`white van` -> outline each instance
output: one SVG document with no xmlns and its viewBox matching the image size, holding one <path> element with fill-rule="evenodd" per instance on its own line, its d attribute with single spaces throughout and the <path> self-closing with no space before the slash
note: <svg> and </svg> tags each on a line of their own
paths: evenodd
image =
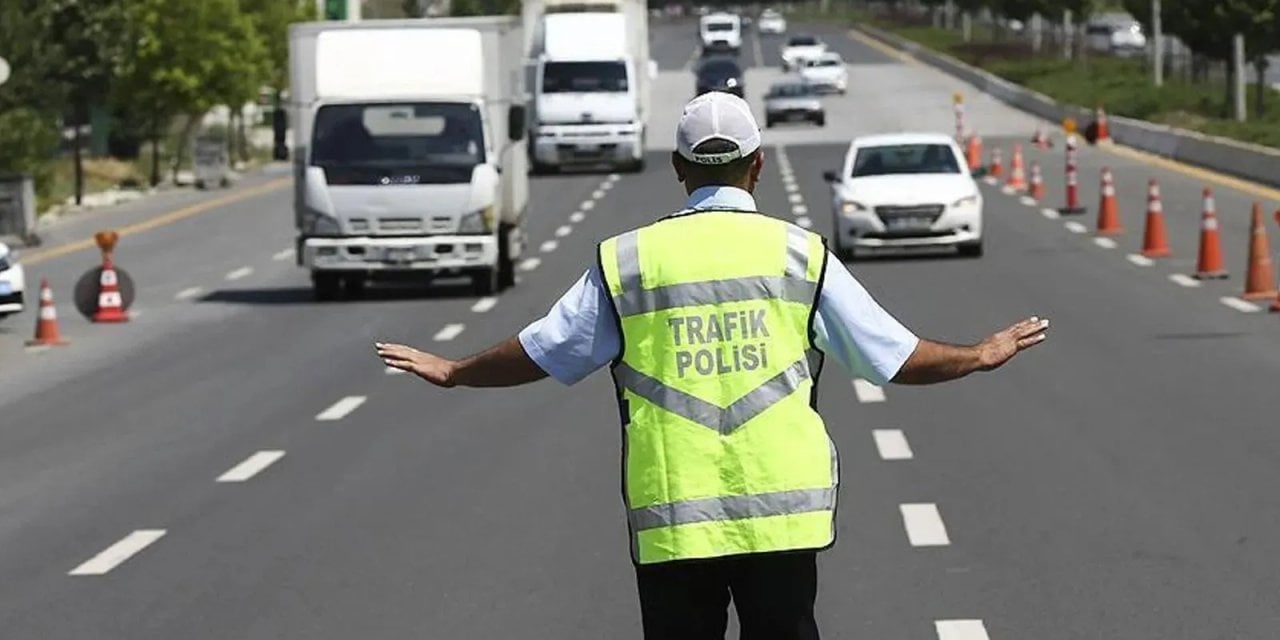
<svg viewBox="0 0 1280 640">
<path fill-rule="evenodd" d="M 739 16 L 726 13 L 714 13 L 700 18 L 699 31 L 703 54 L 722 52 L 730 52 L 736 55 L 740 51 L 742 44 L 742 24 Z"/>
</svg>

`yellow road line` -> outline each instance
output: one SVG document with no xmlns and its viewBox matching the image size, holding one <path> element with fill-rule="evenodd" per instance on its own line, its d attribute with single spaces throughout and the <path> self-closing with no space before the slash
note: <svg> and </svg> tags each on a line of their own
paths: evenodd
<svg viewBox="0 0 1280 640">
<path fill-rule="evenodd" d="M 1225 174 L 1209 169 L 1192 165 L 1137 149 L 1117 144 L 1096 146 L 1115 155 L 1141 162 L 1222 187 L 1233 189 L 1256 197 L 1273 200 L 1280 200 L 1280 190 L 1268 186 Z M 855 30 L 851 30 L 849 35 L 858 41 L 884 54 L 908 63 L 932 68 L 910 55 L 891 46 Z M 939 73 L 947 75 L 944 71 L 933 69 Z M 1058 122 L 1051 125 L 1058 126 Z"/>
<path fill-rule="evenodd" d="M 282 188 L 290 182 L 291 178 L 279 178 L 254 187 L 201 202 L 162 214 L 157 216 L 116 230 L 121 237 L 139 233 L 176 222 L 208 211 L 224 205 L 244 200 Z M 24 252 L 21 259 L 24 264 L 32 265 L 75 252 L 97 247 L 92 237 L 39 250 Z"/>
</svg>

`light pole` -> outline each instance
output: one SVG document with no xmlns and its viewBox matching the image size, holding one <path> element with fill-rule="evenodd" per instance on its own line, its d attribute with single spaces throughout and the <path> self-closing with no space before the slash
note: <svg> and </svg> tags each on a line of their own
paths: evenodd
<svg viewBox="0 0 1280 640">
<path fill-rule="evenodd" d="M 1153 82 L 1155 87 L 1162 87 L 1164 79 L 1164 47 L 1162 25 L 1162 15 L 1161 0 L 1151 0 L 1151 19 L 1154 51 L 1153 60 Z"/>
</svg>

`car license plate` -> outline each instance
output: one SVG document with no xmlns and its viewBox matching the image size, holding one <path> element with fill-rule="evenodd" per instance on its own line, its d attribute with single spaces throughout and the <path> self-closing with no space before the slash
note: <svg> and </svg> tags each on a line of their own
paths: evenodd
<svg viewBox="0 0 1280 640">
<path fill-rule="evenodd" d="M 886 227 L 890 230 L 900 231 L 921 230 L 929 229 L 932 225 L 932 219 L 926 217 L 908 216 L 897 217 L 886 220 Z"/>
<path fill-rule="evenodd" d="M 388 249 L 386 252 L 384 257 L 385 261 L 395 263 L 408 263 L 413 261 L 414 257 L 414 251 L 411 249 Z"/>
<path fill-rule="evenodd" d="M 11 284 L 8 282 L 0 281 L 0 295 L 10 295 L 12 292 Z"/>
</svg>

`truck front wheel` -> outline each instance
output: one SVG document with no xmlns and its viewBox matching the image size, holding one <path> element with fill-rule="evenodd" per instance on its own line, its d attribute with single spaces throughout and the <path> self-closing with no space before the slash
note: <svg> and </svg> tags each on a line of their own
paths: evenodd
<svg viewBox="0 0 1280 640">
<path fill-rule="evenodd" d="M 499 291 L 500 267 L 496 266 L 485 270 L 474 272 L 471 276 L 474 293 L 479 296 L 490 296 L 495 294 Z"/>
<path fill-rule="evenodd" d="M 312 274 L 313 293 L 315 300 L 323 302 L 337 299 L 341 289 L 341 280 L 338 275 L 314 272 Z"/>
</svg>

